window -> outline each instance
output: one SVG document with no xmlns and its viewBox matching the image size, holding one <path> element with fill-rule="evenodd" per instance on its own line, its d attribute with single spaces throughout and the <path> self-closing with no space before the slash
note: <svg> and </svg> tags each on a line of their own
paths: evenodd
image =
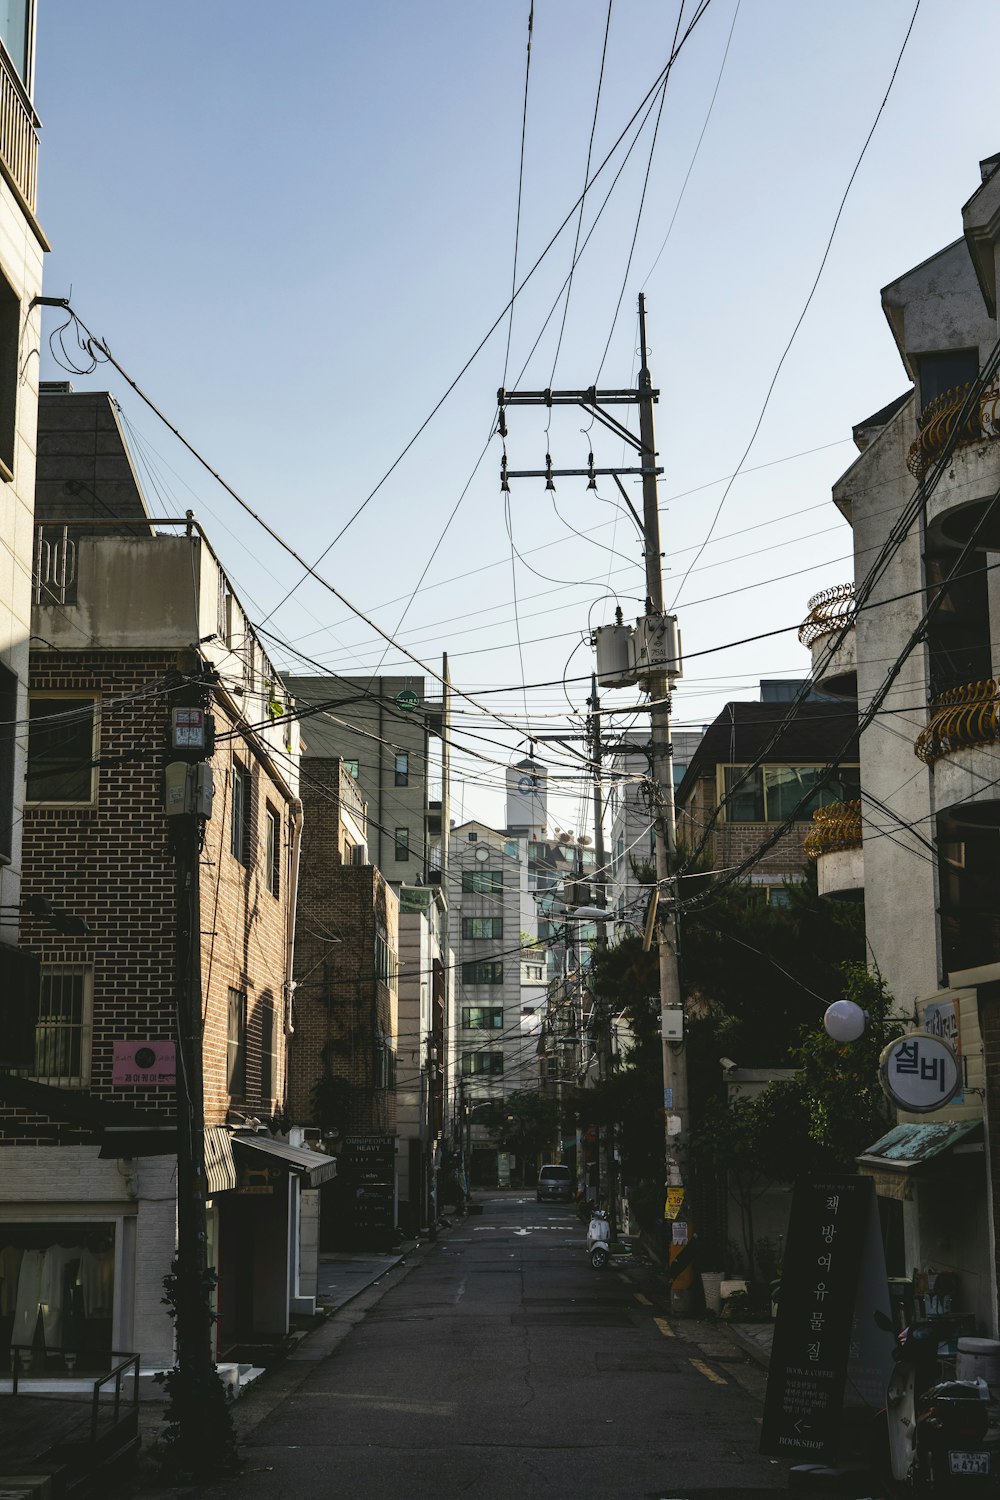
<svg viewBox="0 0 1000 1500">
<path fill-rule="evenodd" d="M 395 858 L 397 862 L 408 862 L 410 857 L 409 836 L 409 828 L 398 826 L 395 830 Z"/>
<path fill-rule="evenodd" d="M 462 871 L 462 889 L 463 893 L 490 894 L 503 891 L 503 871 L 474 869 Z"/>
<path fill-rule="evenodd" d="M 0 38 L 26 90 L 30 82 L 31 14 L 34 0 L 6 0 L 5 4 L 0 4 Z"/>
<path fill-rule="evenodd" d="M 356 781 L 359 775 L 359 760 L 356 758 L 345 758 L 343 761 L 344 768 L 350 773 Z"/>
<path fill-rule="evenodd" d="M 270 1113 L 274 1100 L 277 1077 L 277 1064 L 275 1010 L 273 1003 L 265 1002 L 261 1008 L 261 1107 L 265 1112 Z"/>
<path fill-rule="evenodd" d="M 921 409 L 925 408 L 929 403 L 947 392 L 975 381 L 979 373 L 979 356 L 977 348 L 924 353 L 917 358 L 920 392 Z"/>
<path fill-rule="evenodd" d="M 232 767 L 232 798 L 231 853 L 242 864 L 249 865 L 251 844 L 250 836 L 251 786 L 251 778 L 249 770 L 235 760 Z"/>
<path fill-rule="evenodd" d="M 14 763 L 17 708 L 17 690 L 18 680 L 15 674 L 0 665 L 0 862 L 11 857 L 13 845 L 14 807 Z"/>
<path fill-rule="evenodd" d="M 396 1087 L 396 1056 L 391 1037 L 380 1031 L 376 1041 L 373 1057 L 373 1084 L 376 1090 L 394 1091 Z"/>
<path fill-rule="evenodd" d="M 267 888 L 276 899 L 280 893 L 281 818 L 279 813 L 269 805 L 267 809 L 266 822 L 266 844 L 265 875 Z"/>
<path fill-rule="evenodd" d="M 484 939 L 501 938 L 503 934 L 503 919 L 499 917 L 467 917 L 462 919 L 462 937 L 470 939 Z"/>
<path fill-rule="evenodd" d="M 38 1015 L 35 1031 L 34 1077 L 52 1084 L 83 1085 L 89 1083 L 92 994 L 90 969 L 74 966 L 45 966 L 41 972 Z"/>
<path fill-rule="evenodd" d="M 28 802 L 73 805 L 92 805 L 95 799 L 96 769 L 93 763 L 96 756 L 97 700 L 93 695 L 82 696 L 64 695 L 46 697 L 39 694 L 29 696 L 28 762 L 26 796 Z"/>
<path fill-rule="evenodd" d="M 489 1075 L 502 1075 L 504 1070 L 502 1051 L 485 1052 L 481 1051 L 464 1052 L 462 1056 L 462 1073 L 466 1076 Z"/>
<path fill-rule="evenodd" d="M 723 767 L 723 791 L 733 794 L 723 814 L 729 822 L 781 822 L 790 816 L 804 796 L 810 797 L 797 815 L 797 821 L 807 822 L 815 809 L 836 802 L 855 799 L 860 795 L 858 767 L 844 767 L 826 786 L 817 787 L 826 769 L 822 764 L 801 766 L 786 765 L 757 767 L 741 781 L 745 767 Z"/>
<path fill-rule="evenodd" d="M 470 985 L 498 985 L 503 983 L 503 961 L 475 961 L 462 963 L 462 983 Z"/>
<path fill-rule="evenodd" d="M 467 836 L 468 842 L 476 842 L 478 839 L 478 833 L 474 830 L 468 832 Z"/>
<path fill-rule="evenodd" d="M 398 787 L 405 787 L 409 785 L 409 753 L 402 752 L 395 755 L 394 768 L 394 784 Z"/>
<path fill-rule="evenodd" d="M 397 956 L 390 946 L 387 929 L 382 924 L 377 924 L 375 934 L 375 977 L 391 990 L 395 990 L 397 986 Z"/>
<path fill-rule="evenodd" d="M 227 1036 L 227 1087 L 230 1097 L 235 1100 L 242 1100 L 245 1094 L 246 1082 L 246 1042 L 247 998 L 246 993 L 229 986 L 228 993 Z"/>
<path fill-rule="evenodd" d="M 503 1030 L 503 1007 L 467 1007 L 462 1007 L 462 1028 L 480 1030 Z"/>
<path fill-rule="evenodd" d="M 0 369 L 0 477 L 8 481 L 13 480 L 17 398 L 19 382 L 19 364 L 21 309 L 19 298 L 4 276 L 0 274 Z M 0 19 L 6 7 L 0 3 Z"/>
</svg>

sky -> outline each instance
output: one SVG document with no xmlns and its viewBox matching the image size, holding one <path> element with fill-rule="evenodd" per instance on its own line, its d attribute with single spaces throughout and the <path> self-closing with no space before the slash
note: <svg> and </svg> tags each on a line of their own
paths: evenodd
<svg viewBox="0 0 1000 1500">
<path fill-rule="evenodd" d="M 842 198 L 889 84 L 915 0 L 711 0 L 674 61 L 663 102 L 615 146 L 672 52 L 678 0 L 611 0 L 576 0 L 536 0 L 525 112 L 528 0 L 298 0 L 281 11 L 258 0 L 40 0 L 35 85 L 40 120 L 39 217 L 50 240 L 45 294 L 64 297 L 174 425 L 289 546 L 313 564 L 367 499 L 317 569 L 350 605 L 310 578 L 187 454 L 113 369 L 70 375 L 76 389 L 110 389 L 119 400 L 154 515 L 197 514 L 281 667 L 353 674 L 422 671 L 351 611 L 359 609 L 436 673 L 447 650 L 457 698 L 454 815 L 502 822 L 504 768 L 538 733 L 579 732 L 593 664 L 589 628 L 643 610 L 642 546 L 610 480 L 591 493 L 583 479 L 513 481 L 507 513 L 499 485 L 501 441 L 493 432 L 497 388 L 631 387 L 636 379 L 637 295 L 644 291 L 656 414 L 666 601 L 676 600 L 688 662 L 673 705 L 678 728 L 708 723 L 728 700 L 756 698 L 760 677 L 804 676 L 810 664 L 794 633 L 813 593 L 852 576 L 850 532 L 830 501 L 830 485 L 852 460 L 851 426 L 909 385 L 880 307 L 879 288 L 961 234 L 961 207 L 979 183 L 978 161 L 1000 150 L 1000 126 L 979 59 L 998 54 L 1000 13 L 992 0 L 922 0 L 891 91 L 845 203 L 821 277 L 764 410 L 768 390 L 818 272 Z M 506 449 L 511 468 L 570 467 L 621 465 L 623 446 L 579 409 L 510 411 Z M 583 830 L 587 787 L 565 752 L 552 748 L 554 824 Z M 564 305 L 589 150 L 591 175 L 609 158 L 584 200 L 579 256 Z M 712 649 L 779 626 L 788 631 L 753 644 Z M 46 345 L 42 378 L 68 378 Z M 605 695 L 605 707 L 640 703 L 629 689 Z M 532 271 L 506 318 L 510 289 Z M 699 7 L 685 0 L 681 34 Z"/>
</svg>

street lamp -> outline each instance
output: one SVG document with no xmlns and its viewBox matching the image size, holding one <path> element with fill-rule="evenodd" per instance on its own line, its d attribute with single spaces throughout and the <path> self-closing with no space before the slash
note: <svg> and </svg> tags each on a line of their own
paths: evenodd
<svg viewBox="0 0 1000 1500">
<path fill-rule="evenodd" d="M 831 1004 L 825 1012 L 823 1019 L 824 1028 L 829 1036 L 837 1042 L 848 1043 L 858 1040 L 864 1033 L 869 1014 L 853 1001 L 842 999 Z"/>
<path fill-rule="evenodd" d="M 614 909 L 608 910 L 590 906 L 579 907 L 564 913 L 567 920 L 602 922 L 613 922 L 631 927 L 643 934 L 643 952 L 650 952 L 654 935 L 658 898 L 658 892 L 654 889 L 649 913 L 644 926 L 634 919 L 621 916 Z"/>
</svg>

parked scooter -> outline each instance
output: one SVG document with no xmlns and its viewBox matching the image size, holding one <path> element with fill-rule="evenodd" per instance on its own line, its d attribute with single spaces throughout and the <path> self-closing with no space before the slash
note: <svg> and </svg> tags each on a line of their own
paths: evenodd
<svg viewBox="0 0 1000 1500">
<path fill-rule="evenodd" d="M 985 1379 L 939 1381 L 939 1344 L 958 1335 L 962 1320 L 939 1317 L 914 1323 L 897 1334 L 893 1369 L 886 1388 L 886 1415 L 891 1481 L 896 1494 L 917 1497 L 971 1497 L 978 1493 L 996 1495 L 1000 1489 L 1000 1410 Z"/>
<path fill-rule="evenodd" d="M 607 1264 L 611 1254 L 610 1235 L 610 1227 L 607 1213 L 592 1205 L 586 1245 L 588 1257 L 594 1269 L 603 1269 Z"/>
</svg>

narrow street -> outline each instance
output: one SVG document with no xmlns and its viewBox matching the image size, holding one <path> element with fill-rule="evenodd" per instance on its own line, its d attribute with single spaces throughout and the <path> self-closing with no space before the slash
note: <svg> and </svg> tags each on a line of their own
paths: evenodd
<svg viewBox="0 0 1000 1500">
<path fill-rule="evenodd" d="M 746 1367 L 747 1390 L 735 1377 L 741 1361 L 724 1336 L 717 1336 L 718 1358 L 684 1336 L 683 1325 L 669 1320 L 662 1280 L 641 1269 L 595 1273 L 584 1259 L 582 1229 L 570 1205 L 537 1205 L 532 1197 L 509 1193 L 486 1196 L 482 1210 L 446 1235 L 357 1321 L 352 1331 L 325 1356 L 294 1392 L 281 1399 L 244 1439 L 245 1473 L 239 1485 L 241 1500 L 287 1500 L 342 1494 L 368 1500 L 436 1500 L 473 1492 L 479 1500 L 556 1496 L 574 1500 L 674 1497 L 709 1500 L 769 1493 L 787 1487 L 786 1470 L 757 1455 L 762 1372 Z M 219 1486 L 210 1496 L 232 1495 L 232 1486 Z"/>
</svg>

